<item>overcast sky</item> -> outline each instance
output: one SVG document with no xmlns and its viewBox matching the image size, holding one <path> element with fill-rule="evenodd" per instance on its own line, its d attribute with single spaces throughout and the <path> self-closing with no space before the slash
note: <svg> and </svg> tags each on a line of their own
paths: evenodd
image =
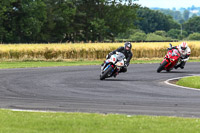
<svg viewBox="0 0 200 133">
<path fill-rule="evenodd" d="M 178 8 L 183 7 L 185 8 L 190 7 L 193 5 L 196 7 L 200 7 L 200 0 L 137 0 L 139 1 L 135 1 L 135 3 L 139 4 L 144 7 L 145 6 L 150 8 L 153 7 L 168 8 L 172 9 L 174 7 L 178 9 Z"/>
</svg>

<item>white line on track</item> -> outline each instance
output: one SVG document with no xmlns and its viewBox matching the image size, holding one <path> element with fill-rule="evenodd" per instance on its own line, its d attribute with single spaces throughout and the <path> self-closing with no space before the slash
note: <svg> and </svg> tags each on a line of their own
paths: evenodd
<svg viewBox="0 0 200 133">
<path fill-rule="evenodd" d="M 18 109 L 7 109 L 13 111 L 26 112 L 37 112 L 50 113 L 57 113 L 55 111 L 51 111 L 37 110 L 32 110 Z"/>
<path fill-rule="evenodd" d="M 186 76 L 174 78 L 169 79 L 164 82 L 165 83 L 169 85 L 181 88 L 192 90 L 200 91 L 200 89 L 193 88 L 181 86 L 174 84 L 170 83 L 170 81 L 175 80 L 176 80 L 186 77 L 199 76 L 200 76 L 200 75 L 194 74 L 196 75 Z"/>
</svg>

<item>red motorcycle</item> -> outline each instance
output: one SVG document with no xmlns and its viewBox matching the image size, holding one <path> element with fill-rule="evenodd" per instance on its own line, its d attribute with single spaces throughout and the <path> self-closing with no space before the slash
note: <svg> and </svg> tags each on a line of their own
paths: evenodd
<svg viewBox="0 0 200 133">
<path fill-rule="evenodd" d="M 163 70 L 167 70 L 165 71 L 170 72 L 178 62 L 181 55 L 180 54 L 178 50 L 176 49 L 171 49 L 173 50 L 169 50 L 165 56 L 164 60 L 163 60 L 157 70 L 158 73 L 162 71 Z M 171 43 L 170 46 L 171 47 L 172 47 Z"/>
</svg>

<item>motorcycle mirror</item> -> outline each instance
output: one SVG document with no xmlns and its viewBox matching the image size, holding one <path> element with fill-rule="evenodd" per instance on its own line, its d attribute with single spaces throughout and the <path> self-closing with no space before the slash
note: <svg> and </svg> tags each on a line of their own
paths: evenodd
<svg viewBox="0 0 200 133">
<path fill-rule="evenodd" d="M 170 48 L 172 48 L 172 44 L 170 42 L 169 46 L 170 44 Z"/>
</svg>

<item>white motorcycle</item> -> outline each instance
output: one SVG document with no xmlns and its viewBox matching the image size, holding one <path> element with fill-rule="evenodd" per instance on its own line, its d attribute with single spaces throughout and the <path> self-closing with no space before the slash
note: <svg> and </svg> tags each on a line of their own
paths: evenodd
<svg viewBox="0 0 200 133">
<path fill-rule="evenodd" d="M 113 54 L 110 58 L 105 61 L 104 62 L 103 66 L 101 68 L 100 80 L 105 80 L 103 79 L 107 78 L 114 76 L 117 72 L 119 72 L 122 67 L 125 67 L 126 61 L 125 55 L 124 54 L 120 52 L 116 52 L 116 54 Z"/>
</svg>

